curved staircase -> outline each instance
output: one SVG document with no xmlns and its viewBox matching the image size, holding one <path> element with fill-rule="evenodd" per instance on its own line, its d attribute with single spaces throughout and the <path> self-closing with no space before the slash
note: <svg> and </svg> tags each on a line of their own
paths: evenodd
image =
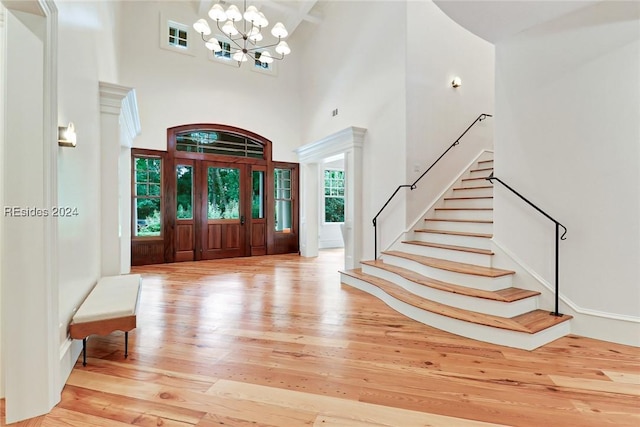
<svg viewBox="0 0 640 427">
<path fill-rule="evenodd" d="M 464 175 L 428 213 L 423 225 L 408 233 L 408 239 L 395 244 L 391 250 L 384 251 L 378 260 L 362 261 L 362 268 L 341 272 L 341 283 L 363 290 L 380 299 L 397 311 L 413 319 L 442 330 L 477 340 L 523 349 L 531 350 L 570 333 L 570 316 L 555 317 L 547 310 L 538 309 L 539 292 L 512 287 L 512 278 L 515 272 L 494 267 L 492 261 L 493 187 L 485 178 L 493 171 L 493 159 L 481 158 Z"/>
</svg>

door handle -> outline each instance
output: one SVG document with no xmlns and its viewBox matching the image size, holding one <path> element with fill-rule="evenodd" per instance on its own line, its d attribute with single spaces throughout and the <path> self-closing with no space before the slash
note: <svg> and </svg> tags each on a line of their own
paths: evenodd
<svg viewBox="0 0 640 427">
<path fill-rule="evenodd" d="M 241 216 L 240 219 L 240 224 L 243 225 L 245 224 L 245 216 Z"/>
</svg>

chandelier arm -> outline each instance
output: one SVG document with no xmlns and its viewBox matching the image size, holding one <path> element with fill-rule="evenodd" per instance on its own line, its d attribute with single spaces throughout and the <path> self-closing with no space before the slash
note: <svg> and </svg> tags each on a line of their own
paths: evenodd
<svg viewBox="0 0 640 427">
<path fill-rule="evenodd" d="M 281 54 L 281 57 L 276 57 L 272 56 L 271 58 L 275 60 L 281 61 L 282 60 L 286 57 L 285 56 L 284 54 Z M 259 58 L 258 61 L 260 61 Z"/>
<path fill-rule="evenodd" d="M 249 49 L 248 48 L 246 53 L 250 53 L 254 54 L 255 53 L 260 49 L 266 48 L 264 47 L 257 47 L 255 48 Z M 284 54 L 280 54 L 280 57 L 272 56 L 271 57 L 272 59 L 279 60 L 279 61 L 284 59 L 285 57 L 285 55 Z M 258 59 L 256 60 L 260 61 L 260 59 Z M 266 47 L 268 47 L 267 45 Z"/>
<path fill-rule="evenodd" d="M 236 28 L 235 23 L 232 22 L 233 25 L 239 33 L 239 37 L 235 38 L 235 39 L 231 36 L 226 34 L 223 30 L 219 25 L 220 21 L 216 20 L 216 25 L 219 31 L 223 34 L 239 48 L 240 50 L 244 49 L 244 46 L 238 43 L 238 40 L 243 40 L 243 44 L 246 39 L 246 35 L 244 34 Z M 203 34 L 203 40 L 205 40 Z"/>
<path fill-rule="evenodd" d="M 280 43 L 281 39 L 282 38 L 278 37 L 278 41 L 275 43 L 268 45 L 261 46 L 257 46 L 253 49 L 252 50 L 260 49 L 264 49 L 276 46 Z"/>
</svg>

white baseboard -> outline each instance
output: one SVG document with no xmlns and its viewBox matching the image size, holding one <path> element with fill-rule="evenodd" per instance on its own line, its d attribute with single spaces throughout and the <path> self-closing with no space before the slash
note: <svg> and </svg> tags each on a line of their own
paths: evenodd
<svg viewBox="0 0 640 427">
<path fill-rule="evenodd" d="M 559 311 L 574 317 L 572 321 L 572 332 L 578 335 L 628 345 L 640 347 L 640 317 L 608 312 L 581 307 L 561 292 L 559 298 L 561 305 Z M 548 295 L 554 296 L 555 286 L 548 282 L 520 258 L 494 237 L 492 242 L 497 256 L 500 252 L 506 256 L 506 260 L 511 260 L 511 265 L 500 265 L 500 267 L 516 271 L 516 276 L 528 276 L 531 280 L 527 280 L 528 288 L 533 288 Z"/>
<path fill-rule="evenodd" d="M 61 391 L 64 387 L 82 350 L 82 342 L 78 340 L 74 340 L 69 337 L 60 345 L 60 379 L 59 390 Z"/>
</svg>

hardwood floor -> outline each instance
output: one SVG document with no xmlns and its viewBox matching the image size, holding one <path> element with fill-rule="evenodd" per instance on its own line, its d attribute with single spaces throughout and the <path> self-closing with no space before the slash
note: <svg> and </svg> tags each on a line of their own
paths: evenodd
<svg viewBox="0 0 640 427">
<path fill-rule="evenodd" d="M 339 284 L 342 252 L 331 250 L 312 260 L 288 255 L 137 267 L 133 271 L 144 274 L 137 328 L 129 334 L 129 359 L 124 359 L 123 333 L 88 340 L 88 366 L 77 364 L 62 394 L 62 402 L 49 414 L 30 421 L 22 426 L 232 426 L 446 426 L 640 426 L 640 349 L 574 336 L 566 337 L 531 352 L 482 343 L 445 333 L 405 318 L 366 293 Z"/>
</svg>

